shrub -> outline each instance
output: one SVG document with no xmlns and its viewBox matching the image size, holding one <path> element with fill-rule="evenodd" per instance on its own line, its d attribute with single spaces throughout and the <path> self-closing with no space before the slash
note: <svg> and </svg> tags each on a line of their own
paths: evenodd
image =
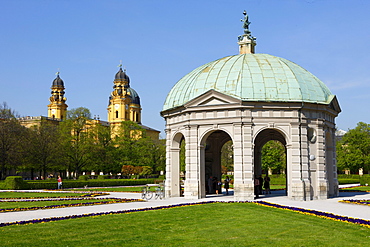
<svg viewBox="0 0 370 247">
<path fill-rule="evenodd" d="M 367 184 L 370 185 L 370 175 L 368 174 L 361 176 L 360 179 L 360 184 L 364 186 L 365 185 Z"/>
<path fill-rule="evenodd" d="M 28 189 L 28 185 L 23 179 L 21 176 L 8 176 L 10 177 L 6 177 L 4 185 L 3 184 L 4 189 L 10 190 L 27 189 Z"/>
<path fill-rule="evenodd" d="M 81 180 L 86 181 L 90 178 L 89 177 L 88 175 L 83 175 L 79 176 L 78 180 Z"/>
<path fill-rule="evenodd" d="M 109 175 L 98 175 L 98 178 L 96 179 L 109 179 Z"/>
<path fill-rule="evenodd" d="M 0 181 L 0 190 L 6 189 L 5 188 L 5 186 L 4 188 L 5 184 L 5 181 Z"/>
</svg>

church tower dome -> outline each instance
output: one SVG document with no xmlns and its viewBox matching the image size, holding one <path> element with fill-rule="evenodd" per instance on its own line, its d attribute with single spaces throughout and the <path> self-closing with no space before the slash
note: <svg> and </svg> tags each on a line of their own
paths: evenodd
<svg viewBox="0 0 370 247">
<path fill-rule="evenodd" d="M 118 72 L 117 72 L 115 76 L 115 80 L 126 81 L 129 86 L 130 80 L 128 76 L 125 72 L 125 70 L 124 72 L 120 66 L 120 68 Z"/>
<path fill-rule="evenodd" d="M 130 87 L 130 81 L 129 77 L 126 73 L 126 70 L 122 70 L 122 66 L 120 63 L 119 67 L 119 71 L 116 73 L 114 81 L 113 90 L 109 98 L 108 113 L 108 122 L 111 124 L 119 124 L 123 121 L 132 121 L 141 124 L 141 113 L 140 98 L 138 94 L 134 89 Z"/>
<path fill-rule="evenodd" d="M 55 87 L 63 87 L 64 89 L 64 83 L 62 79 L 60 78 L 59 73 L 57 73 L 57 77 L 53 80 L 52 86 Z"/>
<path fill-rule="evenodd" d="M 53 80 L 51 88 L 51 96 L 49 99 L 50 103 L 48 106 L 48 117 L 53 119 L 64 120 L 65 118 L 68 105 L 65 103 L 67 99 L 65 98 L 64 84 L 63 80 L 59 77 L 59 72 L 57 72 L 57 77 Z"/>
</svg>

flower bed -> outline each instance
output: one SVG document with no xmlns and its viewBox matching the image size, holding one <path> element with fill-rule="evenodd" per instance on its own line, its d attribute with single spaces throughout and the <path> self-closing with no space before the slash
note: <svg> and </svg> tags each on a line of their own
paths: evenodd
<svg viewBox="0 0 370 247">
<path fill-rule="evenodd" d="M 0 213 L 3 212 L 7 212 L 26 211 L 30 210 L 51 209 L 59 208 L 72 207 L 87 206 L 96 205 L 108 204 L 117 203 L 125 203 L 129 202 L 144 201 L 140 199 L 132 199 L 110 198 L 105 198 L 103 199 L 95 199 L 98 201 L 92 202 L 85 202 L 65 204 L 56 205 L 42 206 L 34 207 L 16 208 L 0 209 Z M 90 198 L 53 198 L 55 199 L 45 200 L 41 200 L 43 201 L 67 201 L 80 200 L 78 201 L 85 200 L 94 200 Z M 41 201 L 39 200 L 28 200 L 25 202 L 36 202 Z M 5 202 L 20 202 L 17 200 L 8 200 Z"/>
<path fill-rule="evenodd" d="M 338 202 L 349 203 L 350 203 L 362 205 L 370 206 L 370 199 L 358 200 L 352 199 L 348 199 L 346 200 L 342 200 Z"/>
</svg>

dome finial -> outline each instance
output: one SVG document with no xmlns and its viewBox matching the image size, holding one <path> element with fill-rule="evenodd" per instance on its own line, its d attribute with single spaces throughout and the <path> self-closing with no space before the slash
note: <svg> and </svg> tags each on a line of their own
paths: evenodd
<svg viewBox="0 0 370 247">
<path fill-rule="evenodd" d="M 239 54 L 253 54 L 254 52 L 254 48 L 256 44 L 255 39 L 256 41 L 256 38 L 252 36 L 250 30 L 249 31 L 249 26 L 251 23 L 249 20 L 249 16 L 248 16 L 246 11 L 244 10 L 243 14 L 245 18 L 240 20 L 244 23 L 243 24 L 244 34 L 239 36 L 238 38 L 239 50 Z"/>
<path fill-rule="evenodd" d="M 120 64 L 116 67 L 122 68 L 122 60 L 120 60 Z"/>
<path fill-rule="evenodd" d="M 249 26 L 251 23 L 250 21 L 249 23 L 249 18 L 247 14 L 246 10 L 244 10 L 243 15 L 244 15 L 244 19 L 241 19 L 241 20 L 243 23 L 244 33 L 246 34 L 250 34 L 249 27 Z"/>
</svg>

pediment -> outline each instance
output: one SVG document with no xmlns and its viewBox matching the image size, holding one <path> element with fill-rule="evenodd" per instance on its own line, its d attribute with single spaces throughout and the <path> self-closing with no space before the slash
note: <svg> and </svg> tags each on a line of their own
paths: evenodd
<svg viewBox="0 0 370 247">
<path fill-rule="evenodd" d="M 219 92 L 212 89 L 188 102 L 185 105 L 186 108 L 190 107 L 209 106 L 223 105 L 232 104 L 237 104 L 241 102 L 241 101 L 235 98 L 225 94 Z"/>
<path fill-rule="evenodd" d="M 339 103 L 335 95 L 333 95 L 329 105 L 329 107 L 338 113 L 342 112 L 341 111 L 341 107 L 340 109 Z"/>
</svg>

